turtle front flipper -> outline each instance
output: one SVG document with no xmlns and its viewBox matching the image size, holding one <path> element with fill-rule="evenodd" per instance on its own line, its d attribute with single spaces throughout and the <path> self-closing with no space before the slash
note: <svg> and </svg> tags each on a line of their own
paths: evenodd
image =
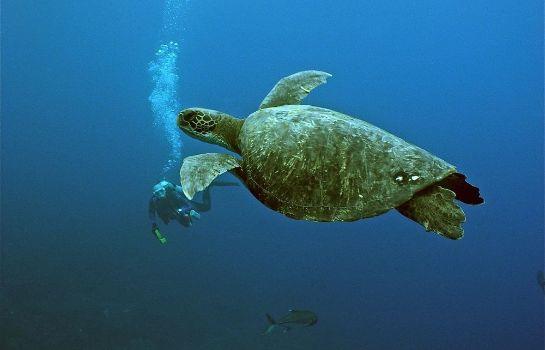
<svg viewBox="0 0 545 350">
<path fill-rule="evenodd" d="M 461 224 L 465 221 L 465 215 L 461 208 L 454 202 L 456 194 L 450 190 L 437 185 L 433 185 L 419 192 L 410 200 L 396 208 L 400 213 L 422 225 L 428 231 L 433 231 L 441 235 L 450 239 L 459 239 L 463 237 L 464 232 Z"/>
<path fill-rule="evenodd" d="M 225 172 L 240 166 L 239 160 L 231 155 L 215 153 L 207 153 L 186 157 L 183 162 L 180 172 L 180 178 L 182 189 L 187 198 L 191 200 L 196 193 L 207 188 L 214 179 Z"/>
<path fill-rule="evenodd" d="M 273 88 L 261 103 L 259 109 L 274 107 L 285 105 L 297 105 L 315 88 L 320 85 L 326 83 L 327 78 L 331 77 L 331 74 L 321 71 L 309 70 L 296 73 L 292 75 L 282 78 Z"/>
</svg>

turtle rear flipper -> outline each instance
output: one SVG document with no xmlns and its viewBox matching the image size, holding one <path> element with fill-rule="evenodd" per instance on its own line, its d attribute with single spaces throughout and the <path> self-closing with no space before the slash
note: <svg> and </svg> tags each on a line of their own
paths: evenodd
<svg viewBox="0 0 545 350">
<path fill-rule="evenodd" d="M 465 215 L 461 208 L 453 202 L 456 196 L 455 192 L 437 185 L 433 185 L 419 192 L 410 200 L 396 208 L 403 215 L 422 225 L 428 231 L 433 231 L 441 235 L 450 239 L 459 239 L 463 237 L 464 232 L 461 225 L 465 220 Z"/>
</svg>

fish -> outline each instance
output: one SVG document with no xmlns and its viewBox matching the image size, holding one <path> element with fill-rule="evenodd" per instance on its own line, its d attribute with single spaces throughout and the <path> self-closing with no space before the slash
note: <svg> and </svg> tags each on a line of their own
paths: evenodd
<svg viewBox="0 0 545 350">
<path fill-rule="evenodd" d="M 272 333 L 275 329 L 282 329 L 285 333 L 295 327 L 307 327 L 315 325 L 317 323 L 318 319 L 315 313 L 311 311 L 307 310 L 297 310 L 291 309 L 286 315 L 276 321 L 272 317 L 272 316 L 266 313 L 267 320 L 269 324 L 268 328 L 265 330 L 264 335 Z"/>
<path fill-rule="evenodd" d="M 545 294 L 545 275 L 543 271 L 538 271 L 537 274 L 537 281 L 539 285 L 542 289 Z"/>
</svg>

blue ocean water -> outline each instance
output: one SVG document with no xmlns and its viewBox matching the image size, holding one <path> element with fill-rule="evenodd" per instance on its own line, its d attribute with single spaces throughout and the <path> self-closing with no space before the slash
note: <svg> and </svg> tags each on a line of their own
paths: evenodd
<svg viewBox="0 0 545 350">
<path fill-rule="evenodd" d="M 1 236 L 0 349 L 230 349 L 542 349 L 544 345 L 544 295 L 534 276 L 544 265 L 543 6 L 542 1 L 317 1 L 173 1 L 5 1 L 1 4 Z M 426 232 L 420 226 L 393 211 L 379 217 L 348 223 L 316 223 L 292 220 L 263 206 L 243 186 L 212 188 L 212 208 L 192 227 L 162 226 L 169 242 L 161 246 L 150 232 L 147 208 L 152 186 L 164 177 L 177 181 L 173 136 L 157 120 L 149 100 L 154 87 L 150 63 L 165 40 L 179 43 L 174 69 L 179 79 L 168 91 L 181 108 L 199 106 L 220 110 L 243 119 L 254 110 L 279 78 L 309 68 L 333 73 L 327 84 L 314 90 L 305 102 L 359 117 L 413 143 L 456 165 L 481 192 L 487 202 L 480 206 L 462 206 L 467 216 L 464 239 L 454 242 Z M 314 327 L 263 336 L 267 312 L 278 318 L 290 309 L 311 309 L 320 319 Z M 181 147 L 179 157 L 223 150 L 179 134 Z M 164 14 L 169 5 L 175 12 Z"/>
</svg>

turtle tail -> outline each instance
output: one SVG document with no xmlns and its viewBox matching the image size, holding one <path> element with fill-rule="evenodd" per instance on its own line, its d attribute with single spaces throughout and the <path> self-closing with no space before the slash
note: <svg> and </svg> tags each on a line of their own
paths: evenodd
<svg viewBox="0 0 545 350">
<path fill-rule="evenodd" d="M 442 180 L 436 184 L 444 188 L 447 188 L 455 193 L 455 198 L 463 203 L 475 205 L 484 203 L 484 199 L 480 196 L 480 192 L 478 188 L 466 182 L 466 176 L 462 174 L 458 173 L 453 173 Z"/>
</svg>

